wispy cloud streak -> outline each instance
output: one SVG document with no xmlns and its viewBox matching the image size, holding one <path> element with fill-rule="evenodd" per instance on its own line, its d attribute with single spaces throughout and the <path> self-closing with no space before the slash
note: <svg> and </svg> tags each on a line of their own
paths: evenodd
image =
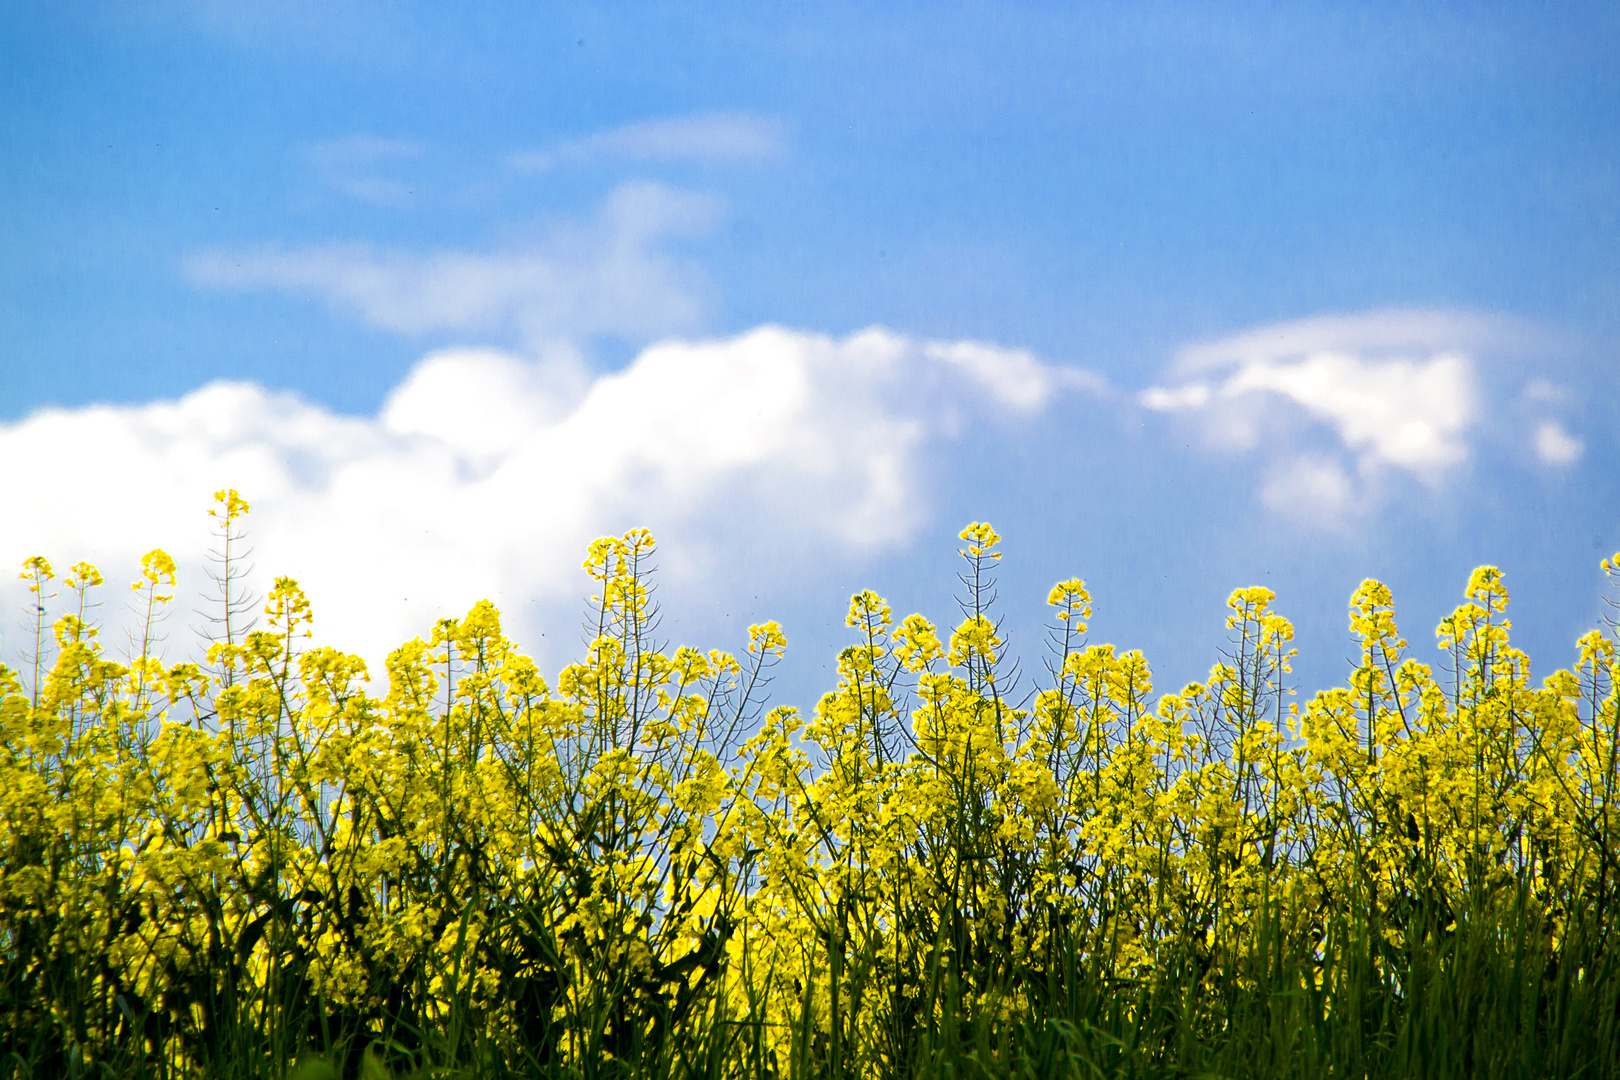
<svg viewBox="0 0 1620 1080">
<path fill-rule="evenodd" d="M 780 120 L 743 112 L 717 112 L 641 122 L 606 130 L 563 143 L 549 150 L 521 152 L 510 157 L 511 166 L 521 172 L 542 172 L 569 165 L 582 165 L 604 160 L 635 162 L 689 162 L 713 164 L 757 163 L 779 159 L 786 153 L 786 132 Z"/>
<path fill-rule="evenodd" d="M 198 284 L 219 289 L 276 291 L 314 298 L 355 314 L 376 328 L 411 334 L 444 331 L 515 335 L 528 342 L 587 339 L 605 334 L 640 340 L 696 328 L 704 311 L 707 287 L 701 271 L 667 251 L 668 242 L 708 231 L 720 211 L 715 199 L 645 182 L 618 187 L 607 199 L 593 222 L 563 228 L 532 244 L 485 252 L 456 251 L 420 253 L 348 244 L 199 253 L 186 261 L 187 274 Z"/>
</svg>

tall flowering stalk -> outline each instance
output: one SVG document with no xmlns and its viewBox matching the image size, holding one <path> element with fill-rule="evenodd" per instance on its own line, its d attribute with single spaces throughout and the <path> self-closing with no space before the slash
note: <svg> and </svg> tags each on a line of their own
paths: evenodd
<svg viewBox="0 0 1620 1080">
<path fill-rule="evenodd" d="M 219 509 L 230 553 L 222 628 L 198 662 L 165 659 L 164 617 L 177 588 L 174 561 L 149 552 L 134 587 L 139 629 L 115 658 L 93 624 L 101 573 L 81 562 L 60 583 L 43 557 L 25 563 L 34 635 L 16 668 L 0 668 L 0 1075 L 284 1076 L 305 1057 L 347 1076 L 457 1068 L 481 1075 L 853 1076 L 1139 1074 L 1161 1069 L 1266 1075 L 1484 1075 L 1533 1058 L 1552 1076 L 1620 1067 L 1620 980 L 1611 928 L 1620 871 L 1620 690 L 1613 632 L 1583 636 L 1575 664 L 1538 682 L 1511 638 L 1502 573 L 1482 567 L 1436 633 L 1442 665 L 1414 659 L 1385 585 L 1365 581 L 1349 603 L 1359 653 L 1345 685 L 1297 700 L 1292 629 L 1265 588 L 1238 589 L 1228 600 L 1225 645 L 1206 679 L 1158 696 L 1145 656 L 1088 640 L 1092 600 L 1080 578 L 1054 585 L 1045 677 L 1024 689 L 994 600 L 1001 539 L 987 523 L 963 530 L 962 618 L 949 634 L 865 591 L 852 596 L 834 687 L 807 713 L 765 705 L 764 689 L 787 641 L 774 623 L 753 627 L 740 655 L 659 643 L 651 535 L 640 529 L 592 544 L 584 564 L 593 581 L 585 655 L 549 682 L 509 638 L 488 601 L 393 651 L 375 684 L 362 659 L 312 642 L 313 607 L 292 579 L 276 578 L 255 629 L 240 606 L 243 500 L 227 491 Z"/>
</svg>

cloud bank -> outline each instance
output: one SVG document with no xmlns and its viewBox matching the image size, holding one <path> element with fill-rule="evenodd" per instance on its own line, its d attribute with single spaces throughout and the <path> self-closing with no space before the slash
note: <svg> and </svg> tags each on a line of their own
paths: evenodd
<svg viewBox="0 0 1620 1080">
<path fill-rule="evenodd" d="M 0 429 L 0 503 L 16 511 L 0 522 L 0 566 L 44 553 L 60 566 L 87 557 L 114 579 L 150 547 L 164 546 L 181 561 L 192 593 L 201 591 L 211 492 L 232 485 L 250 499 L 261 590 L 272 572 L 297 577 L 314 600 L 319 637 L 379 660 L 387 649 L 485 596 L 501 603 L 530 644 L 554 611 L 577 612 L 583 545 L 597 535 L 645 523 L 669 541 L 676 565 L 736 565 L 737 545 L 768 535 L 779 557 L 860 557 L 906 544 L 927 519 L 926 450 L 964 424 L 1033 416 L 1068 390 L 1100 387 L 1093 375 L 1045 366 L 1028 354 L 974 342 L 921 342 L 875 328 L 841 340 L 769 326 L 729 339 L 663 342 L 645 349 L 627 369 L 587 381 L 494 350 L 452 350 L 426 356 L 372 417 L 341 416 L 294 396 L 246 383 L 214 383 L 173 402 L 46 411 Z M 4 598 L 14 609 L 22 596 L 13 583 Z"/>
</svg>

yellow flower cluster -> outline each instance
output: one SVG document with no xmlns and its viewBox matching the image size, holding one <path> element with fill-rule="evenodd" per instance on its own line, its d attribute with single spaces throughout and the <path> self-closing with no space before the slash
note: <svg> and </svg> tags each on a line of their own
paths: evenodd
<svg viewBox="0 0 1620 1080">
<path fill-rule="evenodd" d="M 852 597 L 836 686 L 809 713 L 761 707 L 762 688 L 787 642 L 776 624 L 752 627 L 744 655 L 657 647 L 649 568 L 655 541 L 641 529 L 590 545 L 592 641 L 552 685 L 512 643 L 488 601 L 390 654 L 380 695 L 360 658 L 310 644 L 311 605 L 293 580 L 278 578 L 265 603 L 266 629 L 211 645 L 205 664 L 160 662 L 154 629 L 174 595 L 175 563 L 155 550 L 133 586 L 146 620 L 124 661 L 111 660 L 85 616 L 101 575 L 84 563 L 71 570 L 69 611 L 46 622 L 54 569 L 40 557 L 22 567 L 36 602 L 34 648 L 18 671 L 0 666 L 0 923 L 8 1001 L 0 1043 L 99 1058 L 128 1053 L 184 1071 L 231 1054 L 382 1045 L 423 1055 L 431 1029 L 510 1061 L 557 1064 L 642 1054 L 677 1026 L 722 1017 L 752 1025 L 759 1062 L 817 1059 L 837 1076 L 897 1069 L 959 1012 L 1009 1010 L 1056 957 L 1081 957 L 1117 984 L 1224 978 L 1264 922 L 1320 956 L 1328 913 L 1355 903 L 1389 944 L 1478 914 L 1480 904 L 1520 887 L 1554 931 L 1577 905 L 1611 905 L 1617 882 L 1620 704 L 1615 637 L 1595 631 L 1580 640 L 1578 663 L 1534 684 L 1527 657 L 1510 644 L 1502 574 L 1482 567 L 1437 632 L 1442 672 L 1408 657 L 1387 587 L 1368 580 L 1350 601 L 1360 660 L 1345 685 L 1298 703 L 1290 681 L 1293 631 L 1266 588 L 1239 589 L 1228 601 L 1227 646 L 1206 680 L 1157 697 L 1145 657 L 1085 641 L 1092 600 L 1078 578 L 1052 588 L 1051 654 L 1042 686 L 1021 693 L 993 605 L 999 536 L 978 523 L 964 530 L 964 620 L 947 635 L 866 591 Z M 248 507 L 231 491 L 218 513 L 237 523 Z"/>
</svg>

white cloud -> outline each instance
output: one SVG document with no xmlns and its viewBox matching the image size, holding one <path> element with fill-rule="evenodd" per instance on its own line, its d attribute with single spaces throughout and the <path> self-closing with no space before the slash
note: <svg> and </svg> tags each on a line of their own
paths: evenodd
<svg viewBox="0 0 1620 1080">
<path fill-rule="evenodd" d="M 1273 470 L 1260 492 L 1260 500 L 1273 512 L 1305 524 L 1338 522 L 1354 511 L 1356 498 L 1355 484 L 1337 461 L 1305 456 L 1286 461 Z"/>
<path fill-rule="evenodd" d="M 398 436 L 425 435 L 456 449 L 459 455 L 474 463 L 497 459 L 517 449 L 538 424 L 555 422 L 582 397 L 587 375 L 579 358 L 564 352 L 542 365 L 516 361 L 508 354 L 488 349 L 455 348 L 436 352 L 421 360 L 405 381 L 388 395 L 377 419 L 385 431 Z"/>
<path fill-rule="evenodd" d="M 705 289 L 700 272 L 661 250 L 664 241 L 707 231 L 719 211 L 715 199 L 651 183 L 622 185 L 609 196 L 592 224 L 558 229 L 542 243 L 500 251 L 420 254 L 352 245 L 329 245 L 303 249 L 205 253 L 189 259 L 187 269 L 194 282 L 221 289 L 269 289 L 321 298 L 336 308 L 352 310 L 377 328 L 407 333 L 449 330 L 517 334 L 530 343 L 583 339 L 606 334 L 643 339 L 694 328 L 700 319 Z"/>
<path fill-rule="evenodd" d="M 1469 433 L 1481 416 L 1480 394 L 1469 350 L 1489 343 L 1505 324 L 1488 318 L 1446 312 L 1380 311 L 1361 315 L 1321 317 L 1263 327 L 1224 340 L 1183 348 L 1170 372 L 1181 384 L 1148 388 L 1138 398 L 1145 407 L 1192 417 L 1212 444 L 1238 450 L 1260 450 L 1273 459 L 1273 478 L 1261 492 L 1261 501 L 1276 509 L 1286 495 L 1312 507 L 1312 514 L 1343 513 L 1366 502 L 1372 484 L 1386 471 L 1401 470 L 1436 485 L 1447 470 L 1470 458 Z M 1294 442 L 1300 425 L 1326 430 L 1339 449 L 1335 461 L 1309 456 Z"/>
<path fill-rule="evenodd" d="M 1140 396 L 1141 403 L 1151 409 L 1158 411 L 1177 411 L 1202 408 L 1209 402 L 1212 392 L 1210 386 L 1200 383 L 1192 383 L 1173 389 L 1158 387 L 1151 387 L 1143 391 Z"/>
<path fill-rule="evenodd" d="M 924 350 L 926 357 L 955 367 L 980 384 L 993 398 L 1006 407 L 1027 411 L 1040 408 L 1058 389 L 1077 389 L 1099 394 L 1106 391 L 1106 383 L 1094 373 L 1076 369 L 1054 368 L 1043 365 L 1027 350 L 1010 350 L 979 342 L 962 341 L 951 343 L 929 343 Z"/>
<path fill-rule="evenodd" d="M 524 172 L 542 172 L 562 165 L 581 164 L 604 159 L 665 162 L 684 161 L 716 163 L 765 161 L 781 157 L 787 145 L 782 124 L 775 119 L 742 112 L 715 112 L 636 123 L 595 133 L 560 145 L 552 150 L 520 153 L 511 158 L 512 167 Z"/>
<path fill-rule="evenodd" d="M 1526 401 L 1533 403 L 1558 405 L 1568 403 L 1573 396 L 1567 387 L 1543 378 L 1529 380 L 1523 387 L 1522 396 Z"/>
<path fill-rule="evenodd" d="M 1184 374 L 1259 361 L 1277 362 L 1323 352 L 1346 352 L 1360 356 L 1407 357 L 1458 351 L 1466 353 L 1506 339 L 1526 337 L 1528 331 L 1507 319 L 1465 312 L 1406 309 L 1382 309 L 1358 314 L 1317 316 L 1269 324 L 1213 342 L 1189 345 L 1178 352 L 1173 371 Z"/>
<path fill-rule="evenodd" d="M 735 565 L 733 546 L 766 532 L 782 554 L 856 557 L 907 544 L 927 516 L 924 452 L 949 432 L 947 414 L 977 416 L 985 398 L 1025 416 L 1046 408 L 1063 389 L 1089 380 L 1043 366 L 1027 354 L 974 343 L 927 344 L 874 328 L 842 340 L 764 326 L 733 339 L 654 344 L 624 370 L 587 381 L 567 358 L 544 367 L 490 350 L 451 350 L 426 357 L 373 417 L 342 417 L 299 398 L 243 383 L 214 383 L 173 402 L 43 412 L 0 428 L 0 502 L 16 511 L 0 521 L 0 567 L 43 552 L 60 566 L 86 556 L 114 577 L 152 546 L 163 546 L 181 560 L 191 591 L 200 591 L 207 510 L 214 489 L 235 486 L 254 504 L 251 526 L 261 570 L 297 576 L 314 600 L 320 639 L 365 653 L 375 663 L 392 646 L 487 595 L 502 605 L 520 638 L 532 646 L 542 627 L 535 613 L 564 611 L 570 632 L 581 586 L 577 569 L 585 544 L 596 535 L 644 523 L 659 532 L 674 565 Z M 7 582 L 0 596 L 15 609 L 19 587 Z"/>
<path fill-rule="evenodd" d="M 1572 464 L 1580 458 L 1584 449 L 1582 442 L 1570 434 L 1557 422 L 1550 421 L 1540 424 L 1535 433 L 1534 444 L 1537 455 L 1543 463 L 1560 467 Z"/>
<path fill-rule="evenodd" d="M 1392 465 L 1427 474 L 1464 461 L 1469 451 L 1462 437 L 1475 414 L 1472 366 L 1466 358 L 1446 353 L 1423 361 L 1367 361 L 1355 356 L 1323 352 L 1292 362 L 1243 363 L 1221 386 L 1221 396 L 1234 398 L 1253 393 L 1270 393 L 1292 401 L 1317 419 L 1332 425 L 1345 445 L 1367 462 Z"/>
<path fill-rule="evenodd" d="M 303 154 L 328 185 L 345 195 L 374 205 L 404 207 L 417 201 L 417 185 L 395 177 L 377 174 L 379 170 L 394 168 L 423 156 L 424 148 L 414 141 L 358 134 L 342 138 L 308 145 Z"/>
</svg>

